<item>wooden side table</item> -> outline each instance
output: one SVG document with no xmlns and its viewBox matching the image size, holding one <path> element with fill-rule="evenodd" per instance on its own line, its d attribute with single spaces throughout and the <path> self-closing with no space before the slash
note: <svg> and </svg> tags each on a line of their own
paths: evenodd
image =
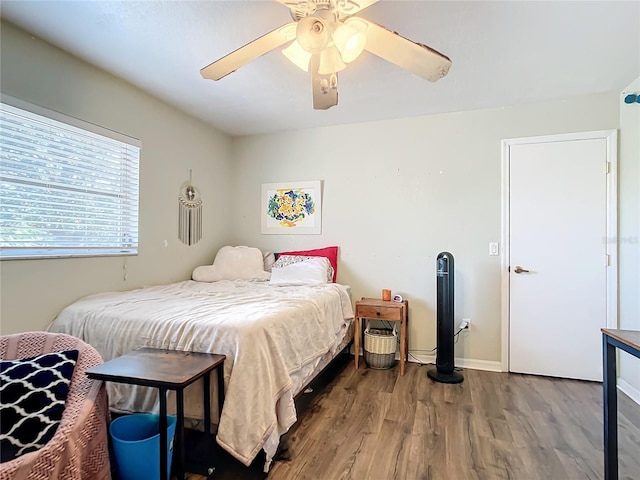
<svg viewBox="0 0 640 480">
<path fill-rule="evenodd" d="M 616 348 L 626 352 L 640 359 L 640 331 L 636 331 L 602 328 L 603 352 L 603 395 L 604 437 L 604 480 L 618 480 L 618 439 L 617 430 L 618 426 L 617 417 L 616 358 Z"/>
<path fill-rule="evenodd" d="M 89 378 L 107 381 L 159 388 L 160 405 L 159 419 L 160 449 L 160 479 L 167 479 L 167 413 L 166 396 L 167 390 L 175 390 L 177 415 L 176 438 L 177 461 L 176 466 L 177 479 L 184 480 L 184 388 L 202 377 L 204 384 L 204 427 L 207 440 L 210 434 L 211 415 L 210 410 L 210 372 L 217 368 L 218 378 L 218 395 L 219 413 L 221 413 L 224 399 L 224 377 L 223 373 L 224 355 L 146 348 L 142 348 L 89 369 L 86 373 Z"/>
<path fill-rule="evenodd" d="M 386 301 L 363 297 L 360 301 L 356 301 L 355 306 L 355 323 L 354 340 L 355 368 L 358 369 L 360 357 L 360 345 L 362 341 L 362 319 L 370 319 L 400 322 L 400 374 L 405 375 L 405 364 L 408 360 L 408 324 L 409 320 L 408 299 L 402 302 Z"/>
</svg>

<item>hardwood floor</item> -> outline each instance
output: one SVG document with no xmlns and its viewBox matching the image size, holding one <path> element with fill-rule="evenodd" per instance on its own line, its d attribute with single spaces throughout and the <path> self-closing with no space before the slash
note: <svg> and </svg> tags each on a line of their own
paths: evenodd
<svg viewBox="0 0 640 480">
<path fill-rule="evenodd" d="M 429 366 L 407 365 L 406 376 L 400 377 L 398 365 L 389 370 L 354 369 L 348 357 L 325 386 L 302 398 L 298 422 L 286 436 L 290 460 L 276 460 L 266 478 L 257 464 L 247 469 L 226 457 L 212 478 L 225 480 L 240 479 L 378 480 L 469 479 L 493 480 L 506 479 L 529 480 L 599 479 L 603 478 L 602 385 L 595 383 L 525 375 L 464 370 L 464 383 L 456 385 L 434 383 L 425 376 Z M 640 480 L 640 407 L 623 394 L 619 394 L 619 439 L 620 479 Z M 193 474 L 192 480 L 205 478 Z"/>
</svg>

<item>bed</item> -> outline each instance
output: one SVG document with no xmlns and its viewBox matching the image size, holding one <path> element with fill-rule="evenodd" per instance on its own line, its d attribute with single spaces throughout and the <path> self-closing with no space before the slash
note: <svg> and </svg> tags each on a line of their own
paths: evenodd
<svg viewBox="0 0 640 480">
<path fill-rule="evenodd" d="M 94 346 L 106 361 L 141 347 L 149 347 L 225 354 L 225 401 L 219 421 L 216 439 L 220 446 L 246 465 L 250 465 L 260 450 L 264 450 L 267 469 L 277 449 L 280 438 L 296 421 L 294 398 L 352 339 L 353 311 L 348 287 L 334 282 L 314 283 L 260 281 L 253 279 L 225 279 L 205 282 L 190 280 L 167 285 L 147 287 L 130 291 L 97 294 L 84 298 L 65 308 L 49 327 L 50 331 L 70 334 Z M 112 383 L 108 383 L 109 406 L 116 411 L 144 412 L 158 409 L 156 389 Z M 202 385 L 198 383 L 185 391 L 185 417 L 196 420 L 202 418 Z M 217 403 L 212 401 L 212 418 L 217 418 Z M 282 268 L 301 268 L 302 262 Z"/>
</svg>

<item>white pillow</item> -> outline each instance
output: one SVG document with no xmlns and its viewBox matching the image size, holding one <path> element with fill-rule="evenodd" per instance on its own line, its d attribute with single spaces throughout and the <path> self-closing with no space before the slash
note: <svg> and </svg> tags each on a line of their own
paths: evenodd
<svg viewBox="0 0 640 480">
<path fill-rule="evenodd" d="M 212 265 L 197 267 L 193 272 L 192 276 L 193 280 L 201 282 L 211 282 L 223 280 L 234 280 L 238 279 L 247 280 L 269 280 L 270 273 L 264 271 L 264 265 L 262 252 L 257 248 L 242 246 L 233 247 L 231 246 L 225 246 L 220 249 L 217 254 Z"/>
<path fill-rule="evenodd" d="M 265 268 L 265 270 L 272 271 L 273 268 L 279 268 L 295 263 L 300 262 L 314 258 L 318 258 L 315 256 L 311 256 L 289 255 L 285 254 L 279 256 L 270 269 Z M 328 259 L 327 267 L 327 282 L 332 284 L 334 275 L 334 269 L 329 260 Z"/>
<path fill-rule="evenodd" d="M 314 257 L 309 259 L 277 268 L 275 265 L 272 269 L 270 283 L 277 285 L 307 285 L 327 283 L 327 273 L 330 263 L 326 257 Z"/>
</svg>

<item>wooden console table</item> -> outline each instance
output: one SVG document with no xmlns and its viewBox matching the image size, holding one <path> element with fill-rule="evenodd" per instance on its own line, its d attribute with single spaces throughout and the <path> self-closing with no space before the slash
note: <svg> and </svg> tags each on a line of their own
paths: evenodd
<svg viewBox="0 0 640 480">
<path fill-rule="evenodd" d="M 617 409 L 616 364 L 616 347 L 640 359 L 640 331 L 619 330 L 602 328 L 603 346 L 603 373 L 604 437 L 604 480 L 614 480 L 618 478 Z"/>
<path fill-rule="evenodd" d="M 221 413 L 224 399 L 224 377 L 223 373 L 224 355 L 146 348 L 142 348 L 89 369 L 86 373 L 89 378 L 107 381 L 159 388 L 160 406 L 159 418 L 160 452 L 160 479 L 167 479 L 167 413 L 166 396 L 167 390 L 176 390 L 177 419 L 175 444 L 177 452 L 176 473 L 178 479 L 184 480 L 184 388 L 201 378 L 203 379 L 204 403 L 204 419 L 205 439 L 209 439 L 211 419 L 210 408 L 210 372 L 217 368 L 218 376 L 218 399 L 219 413 Z"/>
<path fill-rule="evenodd" d="M 377 320 L 391 321 L 400 322 L 400 374 L 405 375 L 405 364 L 408 360 L 408 323 L 409 319 L 408 306 L 408 299 L 401 302 L 387 301 L 363 297 L 360 301 L 356 301 L 355 306 L 355 321 L 354 340 L 355 368 L 358 369 L 359 365 L 360 345 L 362 341 L 362 320 L 367 318 Z"/>
</svg>

